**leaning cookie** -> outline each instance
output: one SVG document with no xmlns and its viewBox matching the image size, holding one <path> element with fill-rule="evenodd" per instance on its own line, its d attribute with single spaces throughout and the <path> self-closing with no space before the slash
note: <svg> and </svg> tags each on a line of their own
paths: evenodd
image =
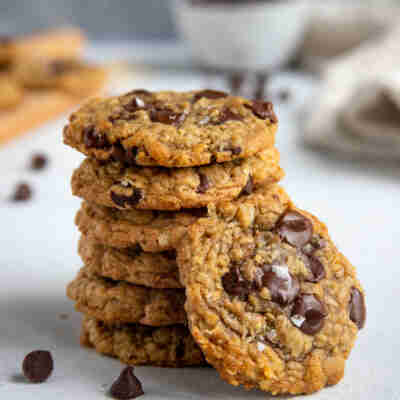
<svg viewBox="0 0 400 400">
<path fill-rule="evenodd" d="M 234 199 L 244 191 L 249 192 L 255 186 L 262 184 L 266 185 L 278 182 L 284 175 L 279 165 L 279 153 L 276 148 L 272 147 L 246 159 L 200 167 L 182 168 L 126 167 L 122 162 L 110 162 L 103 164 L 93 159 L 87 158 L 73 174 L 71 183 L 73 194 L 91 202 L 102 205 L 122 209 L 179 210 L 183 208 L 199 208 L 214 202 Z"/>
<path fill-rule="evenodd" d="M 123 282 L 114 281 L 94 275 L 90 275 L 90 272 L 84 268 L 82 268 L 76 278 L 67 286 L 67 295 L 71 300 L 75 301 L 75 306 L 77 310 L 97 319 L 110 323 L 139 323 L 144 325 L 157 326 L 163 326 L 184 323 L 186 319 L 183 307 L 184 299 L 184 291 L 180 290 L 166 289 L 155 289 L 138 286 Z"/>
<path fill-rule="evenodd" d="M 119 249 L 105 246 L 96 242 L 82 234 L 79 244 L 79 253 L 86 268 L 91 275 L 97 275 L 112 279 L 116 281 L 123 281 L 143 286 L 161 289 L 171 289 L 182 288 L 179 279 L 179 273 L 176 261 L 176 252 L 171 250 L 160 253 L 146 253 L 141 250 L 139 246 L 134 246 L 124 249 Z"/>
<path fill-rule="evenodd" d="M 129 365 L 149 365 L 161 367 L 170 367 L 203 366 L 207 365 L 198 346 L 192 338 L 188 329 L 182 325 L 177 325 L 165 327 L 152 327 L 136 324 L 108 325 L 101 321 L 89 317 L 85 317 L 82 323 L 81 345 L 94 347 L 97 352 L 106 355 L 118 358 L 122 362 Z"/>
<path fill-rule="evenodd" d="M 105 82 L 107 74 L 105 69 L 101 67 L 92 65 L 77 59 L 57 59 L 35 58 L 35 54 L 28 60 L 16 63 L 13 69 L 13 74 L 16 80 L 23 86 L 29 89 L 58 89 L 70 94 L 77 96 L 86 96 L 90 94 L 98 92 L 103 86 Z"/>
<path fill-rule="evenodd" d="M 298 209 L 290 202 L 283 212 L 274 213 L 276 199 L 272 196 L 258 197 L 256 192 L 245 199 L 227 215 L 218 213 L 213 217 L 201 219 L 191 227 L 179 247 L 178 258 L 182 281 L 186 288 L 187 301 L 185 306 L 191 332 L 207 359 L 229 383 L 249 388 L 257 388 L 276 394 L 292 394 L 311 393 L 339 382 L 344 374 L 345 364 L 359 331 L 365 324 L 364 293 L 356 277 L 355 269 L 333 244 L 324 225 L 310 214 Z"/>
<path fill-rule="evenodd" d="M 76 215 L 75 222 L 81 232 L 93 240 L 107 246 L 119 248 L 130 248 L 138 244 L 143 251 L 150 252 L 161 252 L 173 249 L 186 231 L 188 227 L 201 216 L 207 215 L 207 210 L 199 209 L 186 210 L 180 212 L 129 210 L 120 210 L 113 208 L 106 207 L 87 202 L 83 202 L 81 208 Z"/>
<path fill-rule="evenodd" d="M 177 167 L 189 167 L 229 161 L 241 158 L 247 158 L 274 144 L 277 127 L 277 119 L 270 102 L 252 101 L 239 97 L 230 96 L 226 93 L 207 90 L 188 92 L 150 92 L 143 90 L 136 90 L 121 96 L 94 99 L 70 116 L 69 124 L 64 128 L 64 143 L 91 157 L 100 160 L 116 159 L 130 165 Z"/>
</svg>

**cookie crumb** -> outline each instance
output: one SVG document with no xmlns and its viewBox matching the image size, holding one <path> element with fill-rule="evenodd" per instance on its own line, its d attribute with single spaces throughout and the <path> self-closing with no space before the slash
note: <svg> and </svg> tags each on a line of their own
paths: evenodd
<svg viewBox="0 0 400 400">
<path fill-rule="evenodd" d="M 47 166 L 48 162 L 48 158 L 45 154 L 41 153 L 35 153 L 37 154 L 33 154 L 31 158 L 30 167 L 33 170 L 38 171 L 43 169 Z"/>
<path fill-rule="evenodd" d="M 134 372 L 134 368 L 129 366 L 122 370 L 121 374 L 115 381 L 112 385 L 110 389 L 110 395 L 114 398 L 120 400 L 127 400 L 136 398 L 144 394 L 141 383 L 135 375 Z"/>
<path fill-rule="evenodd" d="M 30 200 L 32 196 L 32 190 L 30 186 L 25 182 L 22 182 L 17 185 L 13 194 L 10 199 L 15 202 L 19 202 L 26 201 Z"/>
<path fill-rule="evenodd" d="M 32 383 L 43 383 L 49 378 L 52 373 L 54 366 L 53 358 L 50 352 L 41 350 L 33 351 L 26 356 L 23 362 L 22 368 L 24 376 Z"/>
</svg>

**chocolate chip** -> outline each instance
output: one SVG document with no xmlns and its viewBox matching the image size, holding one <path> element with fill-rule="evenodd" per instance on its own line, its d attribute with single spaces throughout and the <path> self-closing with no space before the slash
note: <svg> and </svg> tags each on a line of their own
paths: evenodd
<svg viewBox="0 0 400 400">
<path fill-rule="evenodd" d="M 48 159 L 46 155 L 39 153 L 37 153 L 32 156 L 30 164 L 30 168 L 33 170 L 40 170 L 44 169 L 48 162 Z"/>
<path fill-rule="evenodd" d="M 124 164 L 132 165 L 136 165 L 136 157 L 138 152 L 138 148 L 137 147 L 133 147 L 129 149 L 125 149 L 121 144 L 122 143 L 116 142 L 118 143 L 113 144 L 111 155 L 111 157 L 114 161 L 118 161 Z"/>
<path fill-rule="evenodd" d="M 112 385 L 110 389 L 110 395 L 114 398 L 120 400 L 126 400 L 133 399 L 140 396 L 144 394 L 141 383 L 135 375 L 133 367 L 128 366 L 122 370 L 120 375 L 117 379 Z"/>
<path fill-rule="evenodd" d="M 171 125 L 178 125 L 182 123 L 186 117 L 187 116 L 183 113 L 177 113 L 171 110 L 167 109 L 151 109 L 150 112 L 150 118 L 152 122 L 156 122 Z"/>
<path fill-rule="evenodd" d="M 133 192 L 130 196 L 124 195 L 120 195 L 113 192 L 111 192 L 111 198 L 114 203 L 119 206 L 124 208 L 128 205 L 132 207 L 136 206 L 143 198 L 143 194 L 141 189 L 137 188 L 133 188 Z"/>
<path fill-rule="evenodd" d="M 173 249 L 163 252 L 164 256 L 169 260 L 176 260 L 177 254 L 176 250 L 174 249 Z"/>
<path fill-rule="evenodd" d="M 230 75 L 228 80 L 230 88 L 232 93 L 237 94 L 239 94 L 244 82 L 245 75 L 244 74 L 239 72 L 240 73 L 234 73 Z"/>
<path fill-rule="evenodd" d="M 252 176 L 250 175 L 246 184 L 243 188 L 241 192 L 241 195 L 248 195 L 252 194 L 254 186 Z"/>
<path fill-rule="evenodd" d="M 45 381 L 49 378 L 52 373 L 54 366 L 52 355 L 49 351 L 38 350 L 32 352 L 27 355 L 23 361 L 22 369 L 24 375 L 30 382 L 35 383 L 41 383 Z"/>
<path fill-rule="evenodd" d="M 142 253 L 142 249 L 140 245 L 138 244 L 135 245 L 130 247 L 129 247 L 125 250 L 126 254 L 128 254 L 130 257 L 135 258 L 141 254 Z"/>
<path fill-rule="evenodd" d="M 229 121 L 242 121 L 243 119 L 243 117 L 239 114 L 233 112 L 228 108 L 224 108 L 219 115 L 217 120 L 213 122 L 213 125 L 220 125 L 225 123 Z"/>
<path fill-rule="evenodd" d="M 227 273 L 222 277 L 222 284 L 225 291 L 229 294 L 233 296 L 237 296 L 245 301 L 253 288 L 253 284 L 247 280 L 243 277 L 240 270 L 238 266 L 235 266 Z"/>
<path fill-rule="evenodd" d="M 143 100 L 137 97 L 133 97 L 128 103 L 123 106 L 126 111 L 131 112 L 135 112 L 145 107 L 145 104 Z"/>
<path fill-rule="evenodd" d="M 11 200 L 17 202 L 27 201 L 27 200 L 31 199 L 32 195 L 32 189 L 27 183 L 23 182 L 17 185 L 13 195 L 12 194 Z"/>
<path fill-rule="evenodd" d="M 319 332 L 322 328 L 324 324 L 324 318 L 328 315 L 325 307 L 314 295 L 306 294 L 302 294 L 296 298 L 291 311 L 291 322 L 303 332 L 309 335 L 313 335 Z"/>
<path fill-rule="evenodd" d="M 215 155 L 211 155 L 210 160 L 210 164 L 215 164 L 217 161 L 217 157 Z"/>
<path fill-rule="evenodd" d="M 277 230 L 282 239 L 288 243 L 294 246 L 301 248 L 305 246 L 311 239 L 313 234 L 313 226 L 310 220 L 305 217 L 301 214 L 295 211 L 289 211 L 282 217 L 278 223 Z"/>
<path fill-rule="evenodd" d="M 274 112 L 273 105 L 271 102 L 257 101 L 252 101 L 254 102 L 250 105 L 245 104 L 247 105 L 244 106 L 250 109 L 251 109 L 254 114 L 259 118 L 264 120 L 269 119 L 271 122 L 276 123 L 278 122 L 277 116 Z"/>
<path fill-rule="evenodd" d="M 362 329 L 364 327 L 366 318 L 366 308 L 363 294 L 356 288 L 354 286 L 351 290 L 351 296 L 349 304 L 350 319 L 357 325 L 358 329 Z"/>
<path fill-rule="evenodd" d="M 318 260 L 318 258 L 312 255 L 304 255 L 304 262 L 306 266 L 310 271 L 312 275 L 312 277 L 308 279 L 309 282 L 316 283 L 320 281 L 326 277 L 326 272 L 324 267 L 321 261 Z"/>
<path fill-rule="evenodd" d="M 180 338 L 175 349 L 175 351 L 176 359 L 179 360 L 183 359 L 185 355 L 185 343 L 183 338 Z"/>
<path fill-rule="evenodd" d="M 205 90 L 198 92 L 194 97 L 194 102 L 196 102 L 202 98 L 212 99 L 218 99 L 228 97 L 228 94 L 224 92 L 220 91 L 212 90 Z"/>
<path fill-rule="evenodd" d="M 104 134 L 101 133 L 96 130 L 94 126 L 89 126 L 83 129 L 83 138 L 85 146 L 89 149 L 91 148 L 102 149 L 109 147 L 109 144 Z"/>
<path fill-rule="evenodd" d="M 289 273 L 287 266 L 273 265 L 269 270 L 265 272 L 262 281 L 264 286 L 268 288 L 271 295 L 272 301 L 277 303 L 282 306 L 285 306 L 293 301 L 299 293 L 300 287 L 298 279 Z"/>
<path fill-rule="evenodd" d="M 197 188 L 196 192 L 199 193 L 205 193 L 210 188 L 211 184 L 208 178 L 205 174 L 201 173 L 197 174 L 199 175 L 200 182 Z"/>
</svg>

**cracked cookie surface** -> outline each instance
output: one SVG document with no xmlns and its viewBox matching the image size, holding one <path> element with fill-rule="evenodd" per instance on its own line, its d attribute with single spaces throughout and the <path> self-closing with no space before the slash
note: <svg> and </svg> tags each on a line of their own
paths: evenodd
<svg viewBox="0 0 400 400">
<path fill-rule="evenodd" d="M 232 211 L 229 215 L 219 212 L 206 219 L 201 219 L 191 226 L 178 249 L 178 263 L 187 298 L 185 306 L 191 332 L 207 359 L 230 384 L 256 388 L 276 394 L 288 393 L 292 394 L 311 393 L 339 382 L 343 376 L 345 364 L 359 331 L 364 325 L 366 312 L 363 291 L 356 277 L 355 269 L 333 244 L 324 225 L 312 215 L 296 208 L 290 201 L 283 210 L 276 212 L 276 199 L 272 193 L 257 197 L 257 190 Z"/>
<path fill-rule="evenodd" d="M 273 145 L 277 128 L 277 119 L 270 102 L 253 101 L 210 90 L 187 92 L 150 92 L 143 90 L 136 90 L 117 97 L 93 99 L 76 112 L 71 115 L 69 123 L 64 130 L 64 143 L 91 157 L 100 160 L 114 159 L 129 165 L 177 167 L 186 167 L 225 162 L 240 158 L 247 158 Z"/>
<path fill-rule="evenodd" d="M 81 345 L 94 347 L 97 352 L 106 355 L 118 358 L 122 362 L 129 365 L 149 365 L 163 367 L 175 367 L 198 366 L 206 365 L 204 358 L 198 346 L 192 338 L 188 329 L 182 325 L 177 325 L 165 327 L 152 327 L 136 324 L 108 325 L 101 321 L 89 317 L 85 317 L 82 323 Z"/>
<path fill-rule="evenodd" d="M 94 241 L 83 235 L 79 242 L 79 253 L 87 270 L 92 274 L 98 275 L 112 279 L 116 281 L 123 281 L 134 284 L 149 287 L 163 289 L 169 289 L 182 288 L 179 279 L 179 273 L 176 258 L 176 252 L 172 250 L 160 253 L 144 253 L 138 246 L 134 246 L 124 249 L 118 249 L 105 246 Z"/>
<path fill-rule="evenodd" d="M 176 289 L 156 289 L 139 286 L 119 281 L 114 281 L 91 274 L 87 269 L 82 268 L 75 279 L 68 285 L 67 290 L 68 297 L 75 302 L 75 306 L 77 310 L 95 318 L 110 323 L 139 323 L 144 325 L 157 326 L 163 326 L 184 323 L 186 319 L 183 307 L 184 301 L 184 291 Z"/>
<path fill-rule="evenodd" d="M 279 151 L 273 147 L 246 159 L 200 167 L 170 169 L 150 167 L 127 167 L 120 162 L 110 162 L 103 164 L 93 159 L 85 159 L 73 175 L 71 183 L 73 194 L 86 200 L 101 205 L 123 209 L 174 210 L 203 207 L 213 202 L 235 199 L 243 190 L 247 191 L 260 184 L 266 185 L 278 182 L 283 176 L 283 172 L 279 165 Z"/>
</svg>

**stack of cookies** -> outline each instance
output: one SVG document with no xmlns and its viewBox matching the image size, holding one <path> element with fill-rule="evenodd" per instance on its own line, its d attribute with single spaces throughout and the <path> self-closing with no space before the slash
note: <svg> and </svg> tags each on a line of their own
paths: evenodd
<svg viewBox="0 0 400 400">
<path fill-rule="evenodd" d="M 84 200 L 75 221 L 82 234 L 78 249 L 84 265 L 66 291 L 84 316 L 81 343 L 95 347 L 98 352 L 118 357 L 123 363 L 175 367 L 211 363 L 229 383 L 276 393 L 309 393 L 339 381 L 343 375 L 344 362 L 365 319 L 364 297 L 353 268 L 332 243 L 323 224 L 310 214 L 296 208 L 286 193 L 277 183 L 284 176 L 279 164 L 279 153 L 274 146 L 277 120 L 270 102 L 252 101 L 210 90 L 183 93 L 137 90 L 122 96 L 92 100 L 72 115 L 64 131 L 64 142 L 88 156 L 72 176 L 72 192 Z"/>
</svg>

